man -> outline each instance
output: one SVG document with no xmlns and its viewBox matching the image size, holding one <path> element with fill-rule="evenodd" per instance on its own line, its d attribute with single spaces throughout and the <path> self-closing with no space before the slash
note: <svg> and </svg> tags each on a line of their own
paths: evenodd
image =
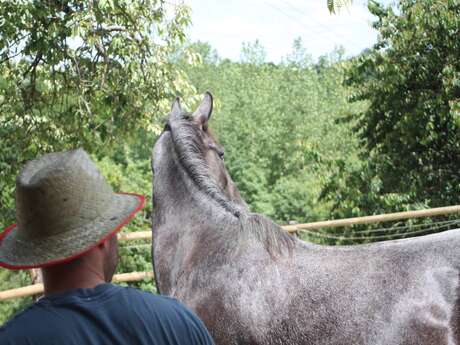
<svg viewBox="0 0 460 345">
<path fill-rule="evenodd" d="M 49 154 L 27 163 L 17 178 L 16 187 L 16 205 L 17 225 L 9 226 L 0 236 L 0 266 L 11 269 L 42 268 L 45 296 L 9 321 L 0 330 L 0 345 L 45 344 L 88 344 L 158 344 L 214 344 L 203 324 L 190 310 L 174 299 L 155 295 L 135 289 L 109 284 L 115 271 L 118 259 L 116 234 L 143 206 L 145 197 L 134 194 L 114 193 L 84 150 L 78 150 Z"/>
</svg>

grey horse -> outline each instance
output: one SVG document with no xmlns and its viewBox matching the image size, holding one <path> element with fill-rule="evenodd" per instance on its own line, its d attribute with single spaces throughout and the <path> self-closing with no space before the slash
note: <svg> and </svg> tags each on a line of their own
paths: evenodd
<svg viewBox="0 0 460 345">
<path fill-rule="evenodd" d="M 212 96 L 207 92 L 200 106 L 193 114 L 182 111 L 178 98 L 174 103 L 163 132 L 154 146 L 152 165 L 154 173 L 153 196 L 154 209 L 153 226 L 153 263 L 156 283 L 160 293 L 172 296 L 182 301 L 195 311 L 204 322 L 218 345 L 333 344 L 429 345 L 460 344 L 459 319 L 459 306 L 460 232 L 456 230 L 415 238 L 352 246 L 322 246 L 303 242 L 285 233 L 280 227 L 264 216 L 250 212 L 224 166 L 223 151 L 208 129 L 208 123 L 212 110 Z"/>
</svg>

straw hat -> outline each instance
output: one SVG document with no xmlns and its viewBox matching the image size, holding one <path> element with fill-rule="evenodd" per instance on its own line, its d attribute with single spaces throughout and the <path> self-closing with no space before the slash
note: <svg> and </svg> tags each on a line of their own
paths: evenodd
<svg viewBox="0 0 460 345">
<path fill-rule="evenodd" d="M 18 269 L 49 266 L 77 258 L 113 235 L 124 225 L 144 206 L 144 196 L 124 193 L 114 193 L 89 156 L 83 149 L 77 149 L 72 151 L 52 153 L 26 163 L 16 180 L 16 216 L 17 222 L 4 230 L 0 235 L 0 266 L 12 269 Z"/>
</svg>

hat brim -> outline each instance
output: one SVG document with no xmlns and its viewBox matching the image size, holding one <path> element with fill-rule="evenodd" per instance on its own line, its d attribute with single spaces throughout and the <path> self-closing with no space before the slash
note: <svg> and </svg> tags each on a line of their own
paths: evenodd
<svg viewBox="0 0 460 345">
<path fill-rule="evenodd" d="M 18 237 L 18 227 L 14 224 L 5 229 L 0 235 L 0 266 L 9 269 L 18 269 L 41 268 L 63 263 L 71 261 L 81 256 L 109 238 L 116 233 L 133 218 L 136 213 L 144 206 L 145 201 L 145 197 L 141 195 L 130 193 L 115 193 L 113 202 L 104 214 L 89 223 L 74 229 L 55 235 L 49 236 L 45 238 L 29 239 L 25 240 Z"/>
</svg>

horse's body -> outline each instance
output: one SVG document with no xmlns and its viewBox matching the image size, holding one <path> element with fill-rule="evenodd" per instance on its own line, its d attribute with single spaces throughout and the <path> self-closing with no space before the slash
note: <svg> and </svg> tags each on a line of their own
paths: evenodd
<svg viewBox="0 0 460 345">
<path fill-rule="evenodd" d="M 212 99 L 208 96 L 193 117 L 184 117 L 176 101 L 168 121 L 168 130 L 163 133 L 156 143 L 153 157 L 155 210 L 153 228 L 153 252 L 155 277 L 160 292 L 180 299 L 196 312 L 204 322 L 218 345 L 243 344 L 265 345 L 280 344 L 310 344 L 435 345 L 460 344 L 459 315 L 460 232 L 454 230 L 434 235 L 367 245 L 332 247 L 304 243 L 286 234 L 277 226 L 262 216 L 250 213 L 242 200 L 223 166 L 216 160 L 220 149 L 206 132 L 202 116 L 207 111 L 206 126 L 211 110 L 208 104 Z M 188 128 L 189 123 L 197 128 Z"/>
</svg>

